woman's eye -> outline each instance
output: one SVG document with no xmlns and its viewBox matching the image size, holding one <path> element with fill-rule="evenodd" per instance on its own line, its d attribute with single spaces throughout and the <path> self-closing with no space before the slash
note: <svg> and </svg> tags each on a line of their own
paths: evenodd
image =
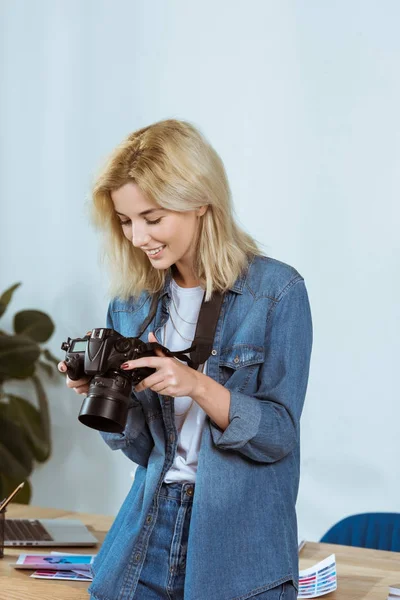
<svg viewBox="0 0 400 600">
<path fill-rule="evenodd" d="M 152 225 L 159 224 L 162 218 L 158 218 L 160 219 L 154 221 L 150 221 L 146 220 L 146 223 Z M 132 222 L 131 221 L 130 219 L 124 221 L 120 220 L 120 224 L 123 226 L 128 225 Z"/>
</svg>

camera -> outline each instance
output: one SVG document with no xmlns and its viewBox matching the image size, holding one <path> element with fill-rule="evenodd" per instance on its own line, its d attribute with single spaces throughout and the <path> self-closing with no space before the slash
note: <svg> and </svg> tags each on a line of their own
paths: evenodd
<svg viewBox="0 0 400 600">
<path fill-rule="evenodd" d="M 146 343 L 135 337 L 125 337 L 112 329 L 98 328 L 93 330 L 83 337 L 72 339 L 68 337 L 67 341 L 62 343 L 61 349 L 66 351 L 65 362 L 67 366 L 67 374 L 71 380 L 77 380 L 85 376 L 91 376 L 89 392 L 83 403 L 78 417 L 79 421 L 87 426 L 100 431 L 119 433 L 125 429 L 132 388 L 153 373 L 156 369 L 146 367 L 125 371 L 119 368 L 125 361 L 156 355 L 154 348 L 159 347 L 168 355 L 174 355 L 158 343 Z"/>
</svg>

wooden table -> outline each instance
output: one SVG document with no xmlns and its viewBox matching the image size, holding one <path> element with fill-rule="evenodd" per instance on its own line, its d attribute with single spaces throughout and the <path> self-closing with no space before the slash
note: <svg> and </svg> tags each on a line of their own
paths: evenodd
<svg viewBox="0 0 400 600">
<path fill-rule="evenodd" d="M 89 600 L 87 589 L 90 584 L 86 582 L 80 582 L 56 580 L 46 580 L 34 579 L 30 577 L 33 571 L 29 570 L 16 570 L 8 564 L 15 561 L 21 553 L 45 553 L 53 551 L 72 552 L 91 554 L 97 554 L 100 544 L 96 547 L 81 547 L 77 548 L 69 547 L 4 547 L 4 556 L 0 561 L 0 600 Z M 11 504 L 7 507 L 6 518 L 58 518 L 62 519 L 75 518 L 81 519 L 101 544 L 112 523 L 114 518 L 110 516 L 105 516 L 83 513 L 69 512 L 61 509 L 41 508 L 17 504 Z"/>
<path fill-rule="evenodd" d="M 307 542 L 300 555 L 300 569 L 312 566 L 332 553 L 336 555 L 338 578 L 338 590 L 326 596 L 330 600 L 386 600 L 389 585 L 400 582 L 400 553 L 387 552 L 335 545 Z M 41 580 L 30 578 L 31 571 L 17 570 L 9 566 L 9 562 L 14 562 L 19 554 L 26 552 L 48 552 L 52 550 L 69 551 L 73 552 L 74 548 L 5 548 L 4 558 L 0 560 L 0 600 L 88 600 L 87 588 L 89 584 L 84 582 Z M 13 504 L 8 507 L 7 517 L 42 518 L 80 518 L 101 543 L 112 522 L 114 517 L 71 512 L 57 509 L 40 508 L 23 505 Z M 75 552 L 92 554 L 98 552 L 98 548 L 77 548 Z"/>
<path fill-rule="evenodd" d="M 325 596 L 330 600 L 386 600 L 389 591 L 387 586 L 400 582 L 400 552 L 392 552 L 329 544 L 307 542 L 300 554 L 300 569 L 305 569 L 324 559 L 332 553 L 336 555 L 337 571 L 337 580 L 338 586 L 336 591 Z"/>
</svg>

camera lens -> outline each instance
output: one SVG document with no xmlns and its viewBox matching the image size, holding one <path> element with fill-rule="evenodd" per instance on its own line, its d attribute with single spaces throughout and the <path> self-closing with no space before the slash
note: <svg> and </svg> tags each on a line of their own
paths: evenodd
<svg viewBox="0 0 400 600">
<path fill-rule="evenodd" d="M 130 378 L 115 371 L 102 376 L 95 376 L 92 381 L 89 388 L 89 392 L 82 405 L 78 418 L 83 424 L 91 428 L 102 431 L 116 433 L 120 433 L 125 429 L 132 387 L 132 382 Z"/>
</svg>

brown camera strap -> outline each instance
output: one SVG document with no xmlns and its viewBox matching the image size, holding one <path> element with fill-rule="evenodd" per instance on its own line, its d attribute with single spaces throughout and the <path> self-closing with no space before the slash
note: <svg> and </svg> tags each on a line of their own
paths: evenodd
<svg viewBox="0 0 400 600">
<path fill-rule="evenodd" d="M 211 300 L 205 303 L 205 292 L 204 294 L 197 323 L 194 340 L 190 348 L 181 351 L 171 352 L 163 346 L 157 343 L 148 343 L 147 346 L 151 349 L 158 347 L 162 349 L 168 356 L 172 356 L 186 361 L 191 367 L 197 370 L 200 365 L 205 363 L 211 353 L 215 335 L 215 332 L 222 305 L 224 294 L 219 292 L 213 292 Z M 152 300 L 150 310 L 148 315 L 141 325 L 138 337 L 143 333 L 155 316 L 159 298 L 159 294 L 154 294 Z M 190 353 L 190 358 L 184 355 Z"/>
</svg>

